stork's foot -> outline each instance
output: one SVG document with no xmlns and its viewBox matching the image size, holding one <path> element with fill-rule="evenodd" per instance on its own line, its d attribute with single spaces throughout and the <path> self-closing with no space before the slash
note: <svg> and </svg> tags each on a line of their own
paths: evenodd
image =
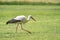
<svg viewBox="0 0 60 40">
<path fill-rule="evenodd" d="M 31 34 L 33 33 L 29 32 L 27 33 Z"/>
</svg>

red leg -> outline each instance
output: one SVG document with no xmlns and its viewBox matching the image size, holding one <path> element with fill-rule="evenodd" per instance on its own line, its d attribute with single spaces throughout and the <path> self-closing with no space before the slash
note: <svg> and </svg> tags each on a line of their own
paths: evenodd
<svg viewBox="0 0 60 40">
<path fill-rule="evenodd" d="M 31 32 L 27 30 L 23 29 L 23 28 L 21 23 L 21 29 L 31 34 Z"/>
<path fill-rule="evenodd" d="M 19 24 L 17 24 L 16 31 L 16 33 L 19 25 Z"/>
</svg>

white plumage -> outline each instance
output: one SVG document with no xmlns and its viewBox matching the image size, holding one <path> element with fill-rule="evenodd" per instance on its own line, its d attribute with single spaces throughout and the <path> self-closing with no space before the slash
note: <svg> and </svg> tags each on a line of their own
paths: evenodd
<svg viewBox="0 0 60 40">
<path fill-rule="evenodd" d="M 22 28 L 22 26 L 25 22 L 26 24 L 30 19 L 34 19 L 32 20 L 36 21 L 30 14 L 27 19 L 24 15 L 20 15 L 22 16 L 18 16 L 6 22 L 6 24 L 13 23 L 17 23 L 16 31 L 17 33 L 17 29 L 20 23 L 21 27 L 21 29 L 27 31 L 28 33 L 32 33 L 31 32 Z"/>
<path fill-rule="evenodd" d="M 22 16 L 18 16 L 13 19 L 17 20 L 21 20 L 20 24 L 22 21 L 22 23 L 26 23 L 28 21 L 26 17 L 23 15 Z"/>
<path fill-rule="evenodd" d="M 18 16 L 13 19 L 19 20 L 23 20 L 27 18 L 23 15 L 24 16 Z"/>
</svg>

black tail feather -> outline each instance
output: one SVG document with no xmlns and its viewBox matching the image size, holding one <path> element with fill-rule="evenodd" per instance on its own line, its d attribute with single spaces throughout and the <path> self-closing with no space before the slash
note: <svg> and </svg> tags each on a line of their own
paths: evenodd
<svg viewBox="0 0 60 40">
<path fill-rule="evenodd" d="M 17 20 L 13 19 L 8 21 L 7 20 L 6 24 L 13 23 L 21 22 L 21 20 Z"/>
</svg>

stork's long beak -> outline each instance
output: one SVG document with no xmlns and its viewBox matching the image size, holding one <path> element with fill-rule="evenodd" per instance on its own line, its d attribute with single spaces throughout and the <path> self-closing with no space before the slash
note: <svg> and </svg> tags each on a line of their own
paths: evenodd
<svg viewBox="0 0 60 40">
<path fill-rule="evenodd" d="M 35 21 L 36 21 L 32 16 L 31 18 Z"/>
</svg>

